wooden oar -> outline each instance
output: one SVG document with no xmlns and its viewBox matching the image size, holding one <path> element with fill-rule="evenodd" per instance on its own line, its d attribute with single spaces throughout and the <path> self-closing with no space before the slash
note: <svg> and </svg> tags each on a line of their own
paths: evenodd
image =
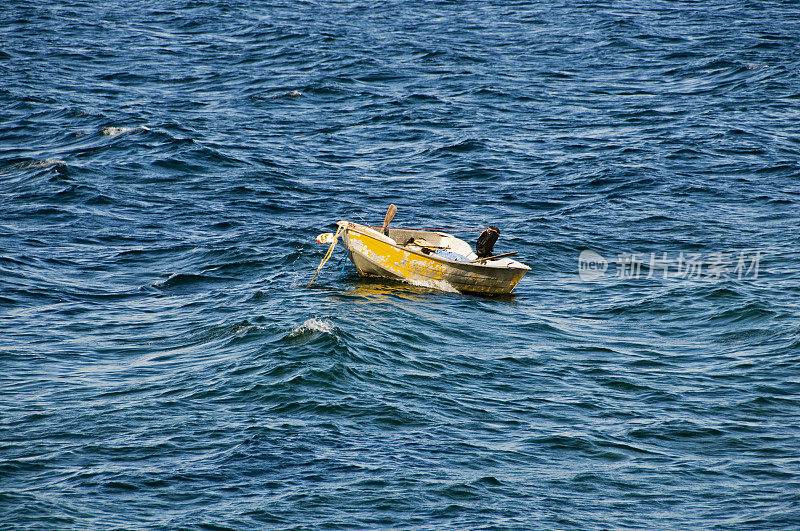
<svg viewBox="0 0 800 531">
<path fill-rule="evenodd" d="M 397 208 L 394 204 L 390 204 L 387 211 L 383 224 L 382 228 L 384 235 L 388 236 L 388 229 L 387 227 L 397 212 Z"/>
<path fill-rule="evenodd" d="M 500 258 L 514 255 L 518 254 L 518 251 L 511 251 L 513 252 L 508 252 L 500 254 L 482 258 L 480 258 L 470 261 L 472 262 L 476 262 L 492 260 Z"/>
</svg>

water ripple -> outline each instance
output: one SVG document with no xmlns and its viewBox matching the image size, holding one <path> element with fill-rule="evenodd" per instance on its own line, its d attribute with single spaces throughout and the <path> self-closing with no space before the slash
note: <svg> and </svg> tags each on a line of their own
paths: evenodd
<svg viewBox="0 0 800 531">
<path fill-rule="evenodd" d="M 332 527 L 573 529 L 700 526 L 721 529 L 795 529 L 798 524 L 798 347 L 797 203 L 800 197 L 797 6 L 784 2 L 633 5 L 625 2 L 461 3 L 316 2 L 127 4 L 76 0 L 54 6 L 14 0 L 0 13 L 3 126 L 0 130 L 0 403 L 0 524 L 23 528 L 175 528 Z M 390 202 L 399 206 L 395 224 L 448 227 L 474 245 L 480 227 L 501 226 L 500 250 L 515 250 L 533 269 L 509 298 L 487 299 L 357 276 L 339 250 L 311 288 L 307 284 L 324 251 L 313 239 L 341 218 L 380 224 Z M 714 279 L 619 273 L 619 260 L 632 253 L 642 257 L 728 256 L 727 277 Z M 578 255 L 588 248 L 610 261 L 605 277 L 589 283 L 578 278 Z M 759 275 L 735 273 L 736 259 L 760 251 Z"/>
</svg>

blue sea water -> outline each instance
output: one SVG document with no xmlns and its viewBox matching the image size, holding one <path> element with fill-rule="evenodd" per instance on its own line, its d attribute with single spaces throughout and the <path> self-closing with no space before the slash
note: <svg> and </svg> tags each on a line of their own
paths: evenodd
<svg viewBox="0 0 800 531">
<path fill-rule="evenodd" d="M 797 529 L 800 525 L 800 230 L 800 4 L 790 1 L 331 1 L 256 2 L 73 0 L 45 2 L 9 0 L 0 11 L 0 527 L 10 529 L 439 529 Z M 380 224 L 390 202 L 398 206 L 395 225 L 451 228 L 472 244 L 483 226 L 501 227 L 496 252 L 515 251 L 532 269 L 509 298 L 483 298 L 360 277 L 338 250 L 312 287 L 306 286 L 326 249 L 313 240 L 341 219 Z"/>
</svg>

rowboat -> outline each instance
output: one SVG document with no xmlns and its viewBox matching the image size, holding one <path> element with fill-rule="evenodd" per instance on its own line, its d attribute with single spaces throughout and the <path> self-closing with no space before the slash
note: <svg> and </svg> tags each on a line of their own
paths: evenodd
<svg viewBox="0 0 800 531">
<path fill-rule="evenodd" d="M 341 236 L 349 257 L 362 276 L 375 276 L 404 281 L 413 284 L 448 291 L 489 295 L 509 294 L 531 268 L 509 257 L 511 253 L 479 258 L 468 243 L 445 232 L 420 229 L 399 228 L 382 227 L 375 227 L 342 220 L 337 223 L 339 229 L 335 237 Z M 335 238 L 326 242 L 335 244 Z"/>
</svg>

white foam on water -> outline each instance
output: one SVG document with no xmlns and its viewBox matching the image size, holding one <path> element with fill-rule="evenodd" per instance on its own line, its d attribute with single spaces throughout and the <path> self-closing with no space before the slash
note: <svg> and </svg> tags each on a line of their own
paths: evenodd
<svg viewBox="0 0 800 531">
<path fill-rule="evenodd" d="M 115 136 L 132 131 L 134 128 L 126 127 L 106 127 L 101 130 L 101 134 L 105 136 Z"/>
<path fill-rule="evenodd" d="M 29 164 L 28 168 L 47 168 L 60 165 L 65 164 L 65 161 L 57 159 L 44 159 L 46 160 L 33 161 Z"/>
<path fill-rule="evenodd" d="M 333 334 L 335 327 L 332 321 L 315 317 L 307 320 L 301 325 L 293 329 L 289 335 L 293 337 L 309 332 L 315 331 L 327 334 Z"/>
<path fill-rule="evenodd" d="M 133 132 L 149 131 L 150 130 L 147 126 L 129 127 L 123 127 L 109 126 L 101 129 L 101 134 L 105 136 L 115 136 L 126 133 Z"/>
</svg>

